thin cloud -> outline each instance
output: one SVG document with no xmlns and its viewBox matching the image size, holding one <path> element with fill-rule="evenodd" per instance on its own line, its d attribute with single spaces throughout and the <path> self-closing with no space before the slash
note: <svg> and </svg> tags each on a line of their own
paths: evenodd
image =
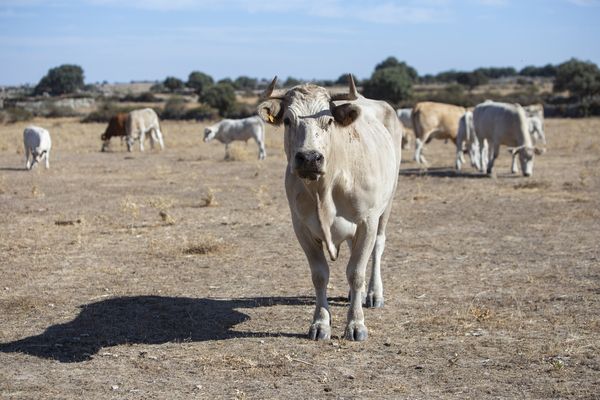
<svg viewBox="0 0 600 400">
<path fill-rule="evenodd" d="M 570 3 L 579 6 L 596 6 L 600 5 L 600 1 L 596 0 L 566 0 Z"/>
</svg>

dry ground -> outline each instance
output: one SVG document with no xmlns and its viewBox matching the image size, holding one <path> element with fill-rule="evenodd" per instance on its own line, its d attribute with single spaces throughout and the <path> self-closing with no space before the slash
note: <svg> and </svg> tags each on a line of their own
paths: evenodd
<svg viewBox="0 0 600 400">
<path fill-rule="evenodd" d="M 128 153 L 117 139 L 108 153 L 99 153 L 102 126 L 65 119 L 35 121 L 50 130 L 54 141 L 50 170 L 23 171 L 22 124 L 0 126 L 0 399 L 184 399 L 459 398 L 600 398 L 600 120 L 547 120 L 548 153 L 537 158 L 533 178 L 511 177 L 507 152 L 499 158 L 497 179 L 483 178 L 470 169 L 460 176 L 452 171 L 454 151 L 449 144 L 433 143 L 425 150 L 432 165 L 428 171 L 419 170 L 406 151 L 384 256 L 385 309 L 365 310 L 370 336 L 364 344 L 341 340 L 347 306 L 344 270 L 348 250 L 332 267 L 331 289 L 334 339 L 323 343 L 305 339 L 312 313 L 313 293 L 307 264 L 293 234 L 283 187 L 284 160 L 280 131 L 268 130 L 268 160 L 258 163 L 255 144 L 235 146 L 234 161 L 225 162 L 223 145 L 201 143 L 203 124 L 164 122 L 166 150 Z"/>
</svg>

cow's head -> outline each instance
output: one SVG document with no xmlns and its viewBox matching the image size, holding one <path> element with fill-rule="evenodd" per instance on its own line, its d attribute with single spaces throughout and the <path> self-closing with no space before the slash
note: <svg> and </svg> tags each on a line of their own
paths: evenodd
<svg viewBox="0 0 600 400">
<path fill-rule="evenodd" d="M 522 145 L 518 147 L 510 149 L 509 152 L 513 155 L 518 152 L 519 160 L 522 172 L 524 176 L 528 177 L 532 175 L 533 173 L 534 155 L 538 155 L 543 154 L 543 150 L 533 146 Z"/>
<path fill-rule="evenodd" d="M 217 130 L 214 126 L 210 126 L 204 129 L 204 142 L 208 142 L 214 139 L 215 136 L 217 132 Z"/>
<path fill-rule="evenodd" d="M 340 127 L 346 127 L 352 124 L 360 115 L 360 109 L 358 105 L 351 103 L 335 104 L 334 101 L 357 100 L 358 94 L 352 76 L 349 74 L 349 93 L 331 94 L 324 88 L 311 84 L 307 84 L 294 87 L 286 92 L 275 90 L 276 76 L 263 94 L 264 101 L 258 106 L 258 114 L 267 123 L 274 125 L 279 125 L 283 123 L 285 132 L 284 146 L 290 170 L 299 177 L 304 179 L 315 180 L 324 174 L 331 155 L 332 141 L 332 135 L 340 134 Z"/>
<path fill-rule="evenodd" d="M 41 161 L 45 154 L 46 154 L 47 150 L 41 150 L 38 148 L 34 149 L 31 151 L 33 161 L 31 166 L 32 166 Z"/>
</svg>

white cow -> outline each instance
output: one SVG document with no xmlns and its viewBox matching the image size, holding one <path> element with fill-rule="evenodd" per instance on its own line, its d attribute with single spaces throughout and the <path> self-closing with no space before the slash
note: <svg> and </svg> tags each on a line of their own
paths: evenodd
<svg viewBox="0 0 600 400">
<path fill-rule="evenodd" d="M 26 169 L 31 170 L 35 164 L 39 162 L 43 159 L 45 159 L 45 167 L 49 169 L 49 156 L 51 148 L 51 138 L 49 133 L 46 129 L 36 126 L 30 126 L 24 129 L 23 136 L 26 159 Z M 30 154 L 32 159 L 30 163 L 30 159 L 29 161 Z"/>
<path fill-rule="evenodd" d="M 528 113 L 526 107 L 524 107 L 527 115 L 529 115 L 527 119 L 529 131 L 535 145 L 541 142 L 545 146 L 547 144 L 544 132 L 543 121 L 538 115 Z M 517 153 L 513 151 L 512 156 L 512 166 L 511 171 L 514 173 L 518 172 L 517 157 Z M 542 154 L 546 151 L 543 149 L 539 151 Z"/>
<path fill-rule="evenodd" d="M 527 117 L 523 108 L 518 104 L 513 104 L 487 101 L 478 105 L 473 112 L 474 125 L 477 137 L 480 143 L 488 142 L 481 147 L 481 159 L 485 160 L 484 150 L 488 150 L 487 167 L 486 172 L 492 175 L 493 164 L 499 153 L 500 145 L 512 147 L 512 154 L 518 154 L 524 176 L 531 176 L 533 172 L 534 153 L 540 153 L 534 146 L 530 132 Z M 482 161 L 481 169 L 482 173 L 485 165 Z"/>
<path fill-rule="evenodd" d="M 412 108 L 402 108 L 396 110 L 397 115 L 402 124 L 405 129 L 403 130 L 404 132 L 402 147 L 404 149 L 408 147 L 409 143 L 408 133 L 406 129 L 413 130 L 412 117 L 411 119 L 412 113 Z"/>
<path fill-rule="evenodd" d="M 258 106 L 259 114 L 267 123 L 284 126 L 284 147 L 288 163 L 285 175 L 285 186 L 295 234 L 307 257 L 316 294 L 316 305 L 312 323 L 309 330 L 309 338 L 316 340 L 329 339 L 331 334 L 331 320 L 327 297 L 329 268 L 325 255 L 325 251 L 336 261 L 341 243 L 346 242 L 351 250 L 346 272 L 350 288 L 350 304 L 345 332 L 345 339 L 359 341 L 367 339 L 368 331 L 364 322 L 362 303 L 365 297 L 367 306 L 382 307 L 384 302 L 380 265 L 385 243 L 385 229 L 390 213 L 397 182 L 401 158 L 400 147 L 402 135 L 402 126 L 394 110 L 385 102 L 367 99 L 357 93 L 351 76 L 349 93 L 332 95 L 325 88 L 310 84 L 296 86 L 285 92 L 274 91 L 276 77 L 264 94 L 266 100 Z M 365 286 L 366 264 L 372 256 L 372 273 L 367 292 Z"/>
<path fill-rule="evenodd" d="M 204 137 L 204 143 L 216 139 L 220 142 L 225 144 L 225 159 L 229 159 L 229 144 L 233 141 L 247 141 L 252 137 L 256 142 L 259 149 L 258 157 L 261 161 L 266 158 L 265 141 L 265 133 L 264 124 L 261 118 L 256 116 L 240 119 L 224 119 L 213 125 L 205 128 Z"/>
<path fill-rule="evenodd" d="M 465 151 L 468 151 L 472 166 L 480 171 L 481 167 L 480 146 L 479 141 L 475 133 L 473 122 L 473 112 L 467 110 L 460 119 L 458 129 L 456 141 L 456 169 L 460 171 L 463 163 L 464 163 L 464 155 Z"/>
<path fill-rule="evenodd" d="M 158 142 L 162 150 L 164 150 L 164 145 L 163 136 L 160 127 L 160 121 L 155 111 L 150 108 L 144 108 L 146 109 L 133 110 L 128 115 L 126 123 L 127 143 L 128 151 L 131 152 L 135 140 L 139 140 L 140 144 L 140 151 L 144 151 L 144 143 L 146 134 L 150 133 L 150 139 L 151 147 L 154 148 L 154 142 Z"/>
</svg>

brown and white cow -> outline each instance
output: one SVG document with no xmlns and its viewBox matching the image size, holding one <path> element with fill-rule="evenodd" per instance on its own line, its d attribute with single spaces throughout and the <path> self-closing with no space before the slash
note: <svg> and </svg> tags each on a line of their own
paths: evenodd
<svg viewBox="0 0 600 400">
<path fill-rule="evenodd" d="M 146 134 L 150 134 L 150 142 L 152 149 L 154 146 L 154 142 L 158 142 L 162 151 L 164 148 L 163 136 L 160 127 L 160 122 L 158 116 L 154 110 L 150 108 L 145 108 L 131 111 L 128 116 L 126 123 L 127 141 L 128 151 L 132 151 L 133 144 L 135 140 L 139 140 L 140 146 L 140 151 L 144 151 L 144 143 Z"/>
<path fill-rule="evenodd" d="M 126 123 L 128 115 L 127 113 L 118 113 L 110 119 L 107 127 L 105 131 L 101 136 L 101 139 L 103 142 L 101 150 L 103 153 L 107 149 L 110 143 L 110 139 L 113 137 L 120 137 L 122 141 L 127 135 L 126 128 Z"/>
<path fill-rule="evenodd" d="M 412 120 L 415 137 L 415 147 L 414 160 L 419 163 L 428 163 L 423 155 L 423 147 L 433 139 L 452 140 L 455 145 L 459 125 L 459 121 L 467 109 L 463 107 L 443 103 L 431 102 L 420 102 L 415 105 L 412 112 Z"/>
<path fill-rule="evenodd" d="M 351 252 L 346 272 L 350 288 L 350 304 L 344 336 L 349 340 L 364 341 L 368 335 L 362 308 L 363 297 L 367 306 L 382 307 L 384 302 L 380 265 L 385 243 L 385 229 L 390 213 L 400 167 L 402 128 L 394 110 L 385 102 L 367 99 L 358 94 L 351 76 L 349 93 L 331 94 L 324 88 L 310 84 L 296 86 L 286 91 L 274 91 L 276 77 L 264 94 L 265 101 L 258 106 L 258 112 L 265 122 L 275 125 L 284 124 L 284 146 L 287 159 L 285 186 L 295 234 L 307 257 L 316 294 L 316 306 L 308 337 L 315 340 L 329 339 L 331 334 L 331 320 L 327 297 L 329 267 L 325 255 L 325 251 L 336 261 L 341 243 L 347 242 Z M 372 257 L 372 271 L 368 292 L 365 288 L 365 274 L 368 261 Z"/>
</svg>

